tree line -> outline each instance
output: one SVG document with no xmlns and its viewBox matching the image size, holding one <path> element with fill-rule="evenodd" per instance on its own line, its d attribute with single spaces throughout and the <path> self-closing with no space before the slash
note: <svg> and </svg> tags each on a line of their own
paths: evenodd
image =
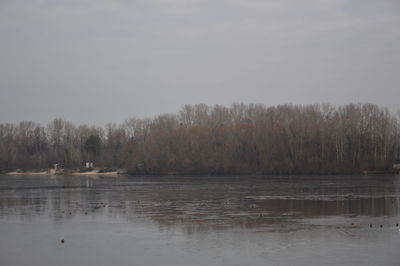
<svg viewBox="0 0 400 266">
<path fill-rule="evenodd" d="M 273 174 L 308 173 L 355 173 L 365 171 L 387 171 L 392 169 L 394 163 L 398 163 L 400 158 L 400 124 L 398 119 L 386 109 L 373 104 L 350 104 L 337 107 L 329 104 L 315 105 L 290 105 L 267 106 L 262 104 L 246 104 L 238 103 L 227 107 L 219 105 L 209 106 L 203 104 L 183 106 L 177 114 L 164 114 L 144 119 L 132 118 L 121 124 L 110 123 L 103 127 L 83 125 L 77 126 L 70 122 L 62 119 L 56 119 L 45 126 L 32 122 L 21 122 L 17 124 L 0 124 L 0 170 L 7 171 L 18 169 L 42 169 L 49 168 L 56 163 L 61 163 L 70 169 L 78 169 L 87 161 L 94 161 L 97 167 L 125 169 L 132 173 L 143 174 L 162 174 L 171 173 L 194 174 L 243 174 L 250 173 Z"/>
</svg>

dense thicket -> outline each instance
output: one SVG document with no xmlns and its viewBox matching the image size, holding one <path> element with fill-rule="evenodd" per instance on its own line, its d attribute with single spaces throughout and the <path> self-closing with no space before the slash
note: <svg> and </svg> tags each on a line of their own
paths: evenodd
<svg viewBox="0 0 400 266">
<path fill-rule="evenodd" d="M 164 114 L 151 119 L 139 119 L 133 118 L 120 125 L 109 124 L 105 127 L 85 126 L 77 126 L 58 118 L 45 127 L 33 122 L 22 122 L 18 125 L 10 124 L 0 124 L 0 170 L 47 168 L 58 162 L 70 168 L 79 168 L 86 160 L 94 161 L 97 166 L 127 169 L 135 173 L 223 173 L 319 173 L 358 172 L 368 170 L 389 170 L 400 157 L 399 121 L 385 109 L 372 104 L 351 104 L 339 107 L 328 105 L 282 105 L 270 107 L 260 104 L 234 104 L 229 108 L 218 105 L 212 107 L 201 105 L 185 105 L 178 114 Z"/>
</svg>

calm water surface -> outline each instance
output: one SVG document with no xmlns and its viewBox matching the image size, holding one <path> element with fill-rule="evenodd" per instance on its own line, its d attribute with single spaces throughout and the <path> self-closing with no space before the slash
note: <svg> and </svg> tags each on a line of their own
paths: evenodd
<svg viewBox="0 0 400 266">
<path fill-rule="evenodd" d="M 14 176 L 0 175 L 0 266 L 54 266 L 85 266 L 136 265 L 140 266 L 225 265 L 400 265 L 400 228 L 396 224 L 400 223 L 400 176 L 295 176 L 273 177 L 121 177 L 71 176 Z"/>
</svg>

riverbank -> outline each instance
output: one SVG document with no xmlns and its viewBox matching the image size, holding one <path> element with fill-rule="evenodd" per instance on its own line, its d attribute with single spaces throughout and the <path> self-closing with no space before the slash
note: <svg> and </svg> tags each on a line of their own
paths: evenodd
<svg viewBox="0 0 400 266">
<path fill-rule="evenodd" d="M 185 176 L 189 175 L 194 176 L 255 176 L 272 176 L 291 175 L 323 175 L 376 175 L 399 174 L 399 170 L 397 169 L 380 170 L 370 171 L 354 171 L 350 172 L 346 171 L 328 172 L 290 172 L 266 173 L 258 172 L 254 173 L 246 172 L 237 173 L 233 172 L 228 173 L 222 172 L 201 172 L 197 173 L 173 172 L 140 172 L 130 171 L 123 169 L 95 168 L 97 169 L 60 169 L 62 170 L 46 169 L 16 170 L 7 172 L 7 171 L 0 172 L 0 174 L 13 175 L 65 175 L 88 176 L 116 176 L 120 175 L 143 176 Z"/>
<path fill-rule="evenodd" d="M 5 172 L 2 174 L 11 175 L 47 175 L 45 176 L 52 175 L 68 175 L 87 176 L 91 176 L 95 175 L 98 176 L 117 176 L 124 173 L 124 171 L 120 170 L 115 170 L 109 171 L 102 169 L 94 169 L 89 171 L 73 170 L 61 170 L 55 171 L 54 169 L 50 169 L 48 170 L 31 170 L 25 171 L 17 170 L 9 172 Z"/>
</svg>

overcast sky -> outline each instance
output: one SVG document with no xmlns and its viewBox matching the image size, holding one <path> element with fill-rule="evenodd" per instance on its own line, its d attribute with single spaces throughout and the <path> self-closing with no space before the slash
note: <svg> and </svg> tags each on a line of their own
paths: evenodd
<svg viewBox="0 0 400 266">
<path fill-rule="evenodd" d="M 345 104 L 351 102 L 371 102 L 388 107 L 393 111 L 400 107 L 400 0 L 126 0 L 0 0 L 0 122 L 14 122 L 29 120 L 45 123 L 58 116 L 78 123 L 103 124 L 110 121 L 121 122 L 130 117 L 146 117 L 161 113 L 178 111 L 182 105 L 198 103 L 229 105 L 234 102 L 275 104 L 288 103 L 322 103 Z"/>
</svg>

